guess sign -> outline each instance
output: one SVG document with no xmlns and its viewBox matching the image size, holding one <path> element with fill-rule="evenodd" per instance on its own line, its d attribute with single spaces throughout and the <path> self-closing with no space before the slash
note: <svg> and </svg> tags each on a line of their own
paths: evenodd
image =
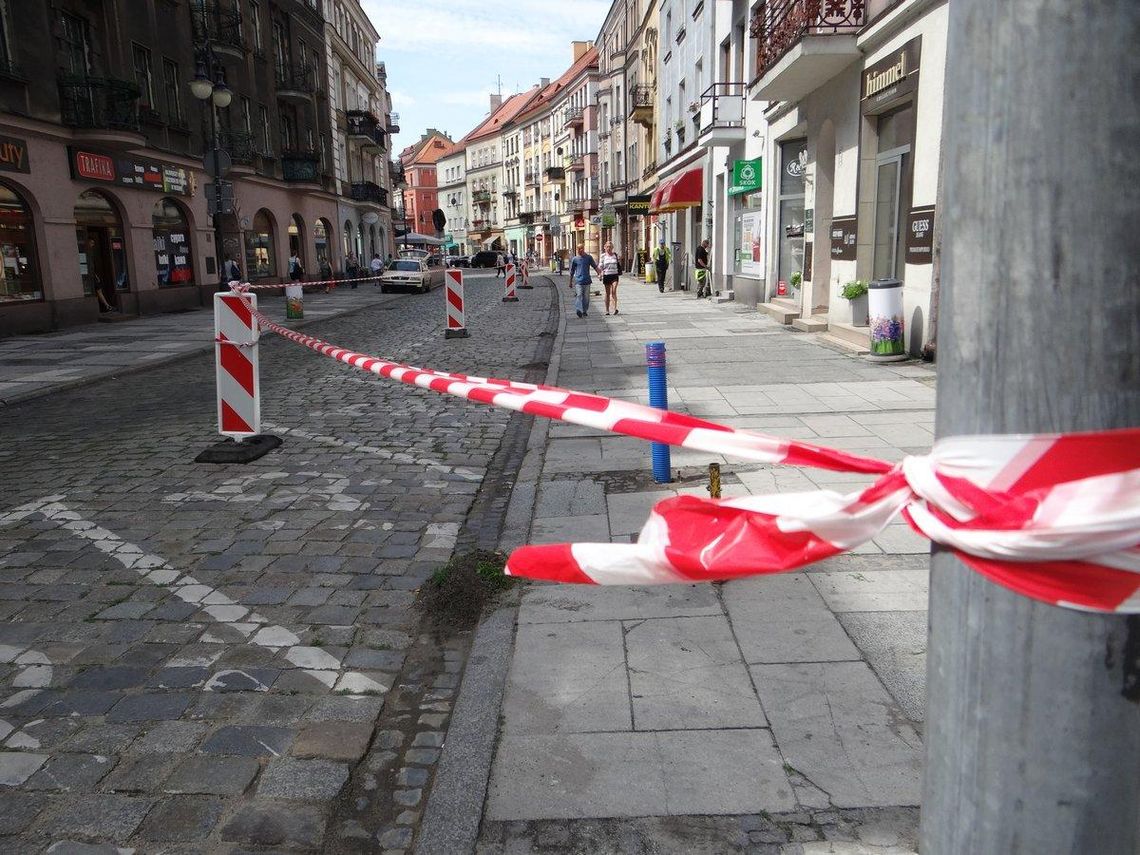
<svg viewBox="0 0 1140 855">
<path fill-rule="evenodd" d="M 933 227 L 935 210 L 933 206 L 910 209 L 907 221 L 905 260 L 907 264 L 932 264 L 933 236 Z"/>
</svg>

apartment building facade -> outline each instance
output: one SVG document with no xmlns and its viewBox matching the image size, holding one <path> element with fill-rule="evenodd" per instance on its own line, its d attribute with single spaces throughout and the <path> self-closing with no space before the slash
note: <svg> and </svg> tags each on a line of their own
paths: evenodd
<svg viewBox="0 0 1140 855">
<path fill-rule="evenodd" d="M 330 39 L 324 0 L 109 0 L 96 4 L 75 0 L 45 4 L 2 1 L 0 10 L 0 134 L 9 156 L 0 168 L 0 204 L 5 212 L 0 229 L 0 334 L 41 331 L 108 318 L 205 306 L 218 284 L 226 257 L 237 263 L 243 278 L 274 284 L 288 278 L 288 257 L 297 252 L 309 278 L 342 269 L 346 249 L 335 152 L 337 111 L 330 105 Z M 350 62 L 363 80 L 375 41 L 356 49 Z M 215 218 L 210 190 L 215 170 L 228 182 Z M 372 94 L 383 83 L 373 74 Z M 365 43 L 376 32 L 365 26 Z"/>
<path fill-rule="evenodd" d="M 433 128 L 428 128 L 417 142 L 401 151 L 399 158 L 403 173 L 402 208 L 406 234 L 397 236 L 399 242 L 406 243 L 410 235 L 423 235 L 434 237 L 437 232 L 432 214 L 439 208 L 437 166 L 437 161 L 452 148 L 453 142 L 448 135 Z"/>
<path fill-rule="evenodd" d="M 343 256 L 366 262 L 375 254 L 385 258 L 394 246 L 391 206 L 391 181 L 387 165 L 391 134 L 398 131 L 398 118 L 392 113 L 385 64 L 375 61 L 379 35 L 357 0 L 326 0 L 326 42 L 330 121 L 334 136 L 332 155 L 335 178 L 338 184 L 338 222 L 341 226 Z"/>
</svg>

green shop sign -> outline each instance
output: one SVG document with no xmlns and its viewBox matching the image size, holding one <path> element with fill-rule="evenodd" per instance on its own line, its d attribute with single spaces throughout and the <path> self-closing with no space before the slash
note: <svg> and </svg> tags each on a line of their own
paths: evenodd
<svg viewBox="0 0 1140 855">
<path fill-rule="evenodd" d="M 732 182 L 728 191 L 730 195 L 738 195 L 761 190 L 762 174 L 762 157 L 751 160 L 734 160 Z"/>
</svg>

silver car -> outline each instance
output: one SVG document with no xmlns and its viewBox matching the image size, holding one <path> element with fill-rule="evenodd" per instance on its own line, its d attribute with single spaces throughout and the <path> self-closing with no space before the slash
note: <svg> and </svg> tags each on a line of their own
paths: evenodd
<svg viewBox="0 0 1140 855">
<path fill-rule="evenodd" d="M 393 261 L 383 270 L 380 283 L 381 291 L 386 292 L 399 289 L 405 289 L 425 293 L 437 286 L 442 286 L 444 277 L 444 268 L 439 265 L 429 265 L 425 259 L 402 258 Z"/>
</svg>

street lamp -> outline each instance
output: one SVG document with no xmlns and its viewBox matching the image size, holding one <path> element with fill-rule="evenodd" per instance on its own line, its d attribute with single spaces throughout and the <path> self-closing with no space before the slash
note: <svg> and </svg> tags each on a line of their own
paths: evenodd
<svg viewBox="0 0 1140 855">
<path fill-rule="evenodd" d="M 199 101 L 210 102 L 207 108 L 210 118 L 211 160 L 214 193 L 213 200 L 214 212 L 213 216 L 215 251 L 218 268 L 218 290 L 224 290 L 226 280 L 224 242 L 221 216 L 226 212 L 223 205 L 223 181 L 222 150 L 220 144 L 215 108 L 224 109 L 231 105 L 233 93 L 225 82 L 224 70 L 207 35 L 199 50 L 199 56 L 194 77 L 189 85 L 192 95 Z"/>
</svg>

